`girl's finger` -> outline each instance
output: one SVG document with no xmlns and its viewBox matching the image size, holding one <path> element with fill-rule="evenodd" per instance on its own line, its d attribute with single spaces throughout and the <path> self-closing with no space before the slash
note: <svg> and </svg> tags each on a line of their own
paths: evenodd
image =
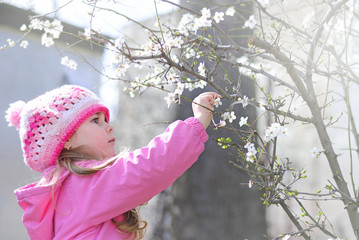
<svg viewBox="0 0 359 240">
<path fill-rule="evenodd" d="M 201 94 L 197 97 L 210 97 L 214 99 L 219 97 L 220 98 L 222 97 L 218 94 L 213 92 L 206 92 Z"/>
</svg>

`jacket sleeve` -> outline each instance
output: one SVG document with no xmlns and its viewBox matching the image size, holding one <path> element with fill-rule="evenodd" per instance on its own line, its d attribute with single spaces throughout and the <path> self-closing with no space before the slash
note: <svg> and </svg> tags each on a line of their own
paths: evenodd
<svg viewBox="0 0 359 240">
<path fill-rule="evenodd" d="M 192 117 L 182 121 L 177 121 L 171 124 L 164 133 L 157 136 L 145 147 L 136 150 L 121 157 L 112 165 L 90 176 L 76 176 L 78 179 L 76 186 L 73 186 L 80 209 L 90 223 L 96 225 L 113 218 L 148 201 L 154 196 L 168 187 L 196 161 L 204 148 L 204 143 L 209 138 L 204 128 L 198 120 Z"/>
</svg>

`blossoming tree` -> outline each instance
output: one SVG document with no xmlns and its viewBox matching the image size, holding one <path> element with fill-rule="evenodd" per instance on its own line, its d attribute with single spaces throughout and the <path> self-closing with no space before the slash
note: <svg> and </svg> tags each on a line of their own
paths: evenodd
<svg viewBox="0 0 359 240">
<path fill-rule="evenodd" d="M 295 1 L 295 7 L 286 0 L 255 0 L 246 2 L 253 5 L 253 16 L 242 11 L 242 0 L 223 5 L 207 3 L 199 12 L 168 0 L 159 0 L 156 4 L 173 4 L 181 16 L 177 24 L 166 24 L 158 15 L 155 26 L 149 27 L 118 12 L 118 14 L 141 26 L 147 34 L 148 41 L 141 46 L 133 45 L 125 38 L 110 39 L 89 25 L 82 33 L 69 33 L 64 31 L 59 20 L 46 20 L 41 16 L 31 17 L 29 24 L 22 25 L 21 30 L 25 32 L 25 37 L 17 41 L 24 48 L 28 47 L 26 40 L 26 32 L 37 30 L 43 31 L 41 42 L 46 47 L 52 46 L 61 34 L 76 35 L 80 41 L 87 41 L 105 48 L 112 54 L 112 72 L 95 69 L 110 79 L 121 80 L 128 85 L 123 90 L 134 98 L 150 87 L 166 93 L 163 103 L 169 107 L 182 101 L 190 101 L 185 96 L 185 92 L 206 87 L 221 94 L 222 99 L 215 99 L 214 119 L 211 129 L 232 131 L 236 137 L 224 136 L 215 140 L 219 147 L 235 153 L 237 159 L 229 163 L 249 176 L 248 187 L 256 187 L 262 191 L 261 201 L 267 206 L 280 205 L 296 229 L 292 231 L 282 232 L 276 236 L 267 236 L 276 239 L 287 239 L 298 236 L 308 239 L 313 235 L 328 239 L 359 237 L 359 206 L 355 166 L 359 151 L 359 139 L 356 124 L 357 113 L 353 104 L 359 81 L 358 73 L 356 68 L 358 52 L 354 44 L 358 37 L 358 2 L 353 0 L 327 0 Z M 283 150 L 286 141 L 292 137 L 291 129 L 299 135 L 290 141 L 296 141 L 296 152 L 305 152 L 304 156 L 312 161 L 322 160 L 321 164 L 329 166 L 331 176 L 319 180 L 323 185 L 321 189 L 301 188 L 306 184 L 307 172 L 299 159 Z M 341 236 L 330 215 L 323 211 L 321 205 L 330 201 L 341 202 L 337 211 L 345 212 L 352 231 Z M 244 19 L 244 24 L 237 27 L 249 30 L 250 35 L 240 37 L 248 39 L 248 46 L 239 46 L 232 33 L 221 28 L 223 22 L 232 21 L 233 15 Z M 312 137 L 318 139 L 318 145 L 300 147 L 301 129 L 306 129 Z M 241 82 L 244 77 L 250 78 L 256 88 L 256 97 L 248 97 L 241 87 Z M 126 71 L 133 67 L 148 68 L 148 75 L 126 80 Z M 257 112 L 258 118 L 250 119 L 246 116 L 237 116 L 233 109 L 236 104 Z M 95 11 L 116 12 L 112 8 L 103 6 L 103 1 L 83 1 Z M 59 63 L 76 70 L 76 62 L 64 56 Z M 230 75 L 223 63 L 239 71 L 236 76 Z M 9 39 L 2 49 L 14 46 L 16 41 Z M 219 75 L 219 69 L 226 74 Z"/>
</svg>

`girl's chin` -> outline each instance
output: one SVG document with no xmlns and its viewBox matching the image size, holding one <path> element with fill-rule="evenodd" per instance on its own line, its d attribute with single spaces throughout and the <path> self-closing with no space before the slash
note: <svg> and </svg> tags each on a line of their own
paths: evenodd
<svg viewBox="0 0 359 240">
<path fill-rule="evenodd" d="M 113 151 L 115 150 L 111 151 L 108 155 L 109 158 L 114 157 L 117 155 L 115 151 Z"/>
</svg>

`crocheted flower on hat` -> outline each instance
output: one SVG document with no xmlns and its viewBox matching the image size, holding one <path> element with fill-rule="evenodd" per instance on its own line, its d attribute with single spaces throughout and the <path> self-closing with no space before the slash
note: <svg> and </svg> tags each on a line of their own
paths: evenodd
<svg viewBox="0 0 359 240">
<path fill-rule="evenodd" d="M 23 101 L 18 101 L 13 103 L 12 103 L 6 112 L 6 113 L 5 117 L 7 121 L 9 126 L 13 126 L 17 128 L 19 131 L 21 117 L 20 115 L 25 105 L 25 102 Z"/>
</svg>

